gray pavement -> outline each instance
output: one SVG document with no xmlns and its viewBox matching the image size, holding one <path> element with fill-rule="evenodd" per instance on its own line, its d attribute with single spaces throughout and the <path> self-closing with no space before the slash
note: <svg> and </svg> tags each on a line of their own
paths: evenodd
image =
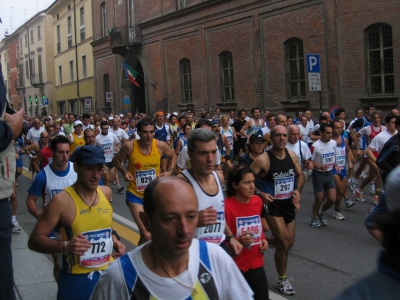
<svg viewBox="0 0 400 300">
<path fill-rule="evenodd" d="M 29 236 L 22 228 L 22 232 L 17 234 L 13 234 L 12 245 L 14 274 L 15 288 L 17 299 L 35 300 L 56 299 L 57 293 L 57 285 L 53 276 L 53 265 L 45 255 L 29 250 L 27 244 Z"/>
</svg>

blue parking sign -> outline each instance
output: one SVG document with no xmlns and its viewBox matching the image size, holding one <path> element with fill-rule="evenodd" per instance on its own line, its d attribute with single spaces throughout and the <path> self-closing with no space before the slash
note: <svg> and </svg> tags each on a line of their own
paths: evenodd
<svg viewBox="0 0 400 300">
<path fill-rule="evenodd" d="M 306 58 L 307 66 L 308 73 L 320 73 L 320 59 L 319 54 L 306 54 Z"/>
</svg>

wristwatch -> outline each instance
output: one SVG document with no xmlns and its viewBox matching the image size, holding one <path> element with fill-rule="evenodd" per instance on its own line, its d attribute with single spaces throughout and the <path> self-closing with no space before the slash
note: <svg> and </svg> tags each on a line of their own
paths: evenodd
<svg viewBox="0 0 400 300">
<path fill-rule="evenodd" d="M 232 238 L 236 238 L 235 237 L 234 235 L 230 235 L 226 237 L 227 242 L 229 243 L 229 242 Z"/>
</svg>

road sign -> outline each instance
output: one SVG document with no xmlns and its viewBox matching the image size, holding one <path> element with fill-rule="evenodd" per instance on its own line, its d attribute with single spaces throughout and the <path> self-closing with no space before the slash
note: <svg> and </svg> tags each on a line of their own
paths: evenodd
<svg viewBox="0 0 400 300">
<path fill-rule="evenodd" d="M 47 98 L 42 98 L 42 105 L 45 105 L 43 106 L 48 105 L 49 105 L 49 99 Z"/>
<path fill-rule="evenodd" d="M 320 71 L 320 59 L 319 54 L 306 54 L 307 67 L 308 73 L 319 73 Z"/>
<path fill-rule="evenodd" d="M 320 73 L 308 73 L 309 83 L 309 91 L 321 91 L 321 84 Z"/>
<path fill-rule="evenodd" d="M 106 92 L 106 102 L 113 102 L 113 93 L 111 92 Z"/>
<path fill-rule="evenodd" d="M 91 99 L 89 98 L 90 99 L 85 99 L 85 108 L 91 108 Z"/>
<path fill-rule="evenodd" d="M 335 113 L 339 107 L 338 105 L 334 105 L 330 107 L 329 110 L 331 120 L 334 120 L 335 118 Z"/>
</svg>

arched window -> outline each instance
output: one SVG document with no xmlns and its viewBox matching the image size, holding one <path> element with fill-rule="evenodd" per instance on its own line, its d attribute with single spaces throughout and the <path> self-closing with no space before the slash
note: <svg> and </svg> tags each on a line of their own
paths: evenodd
<svg viewBox="0 0 400 300">
<path fill-rule="evenodd" d="M 376 24 L 369 27 L 365 32 L 366 74 L 368 95 L 394 95 L 394 78 L 393 55 L 392 30 L 391 26 L 386 24 Z"/>
<path fill-rule="evenodd" d="M 192 96 L 191 77 L 190 64 L 190 60 L 183 58 L 185 59 L 181 59 L 179 63 L 180 69 L 181 92 L 182 103 L 183 102 L 192 102 Z"/>
<path fill-rule="evenodd" d="M 101 37 L 104 37 L 108 35 L 107 30 L 107 25 L 106 8 L 106 4 L 104 1 L 102 4 L 101 2 L 100 8 L 101 26 Z"/>
<path fill-rule="evenodd" d="M 234 88 L 233 65 L 232 53 L 228 51 L 223 51 L 225 52 L 220 53 L 219 58 L 220 62 L 221 82 L 222 94 L 222 98 L 224 102 L 233 102 L 235 99 Z"/>
<path fill-rule="evenodd" d="M 103 77 L 103 88 L 104 88 L 103 92 L 105 107 L 110 107 L 110 102 L 107 102 L 106 93 L 109 92 L 110 92 L 109 75 L 107 74 L 106 73 Z"/>
<path fill-rule="evenodd" d="M 301 39 L 295 38 L 287 40 L 284 44 L 285 52 L 285 65 L 286 85 L 287 95 L 288 99 L 292 100 L 296 100 L 305 99 L 306 94 L 305 90 L 305 79 L 304 64 L 303 43 Z"/>
</svg>

